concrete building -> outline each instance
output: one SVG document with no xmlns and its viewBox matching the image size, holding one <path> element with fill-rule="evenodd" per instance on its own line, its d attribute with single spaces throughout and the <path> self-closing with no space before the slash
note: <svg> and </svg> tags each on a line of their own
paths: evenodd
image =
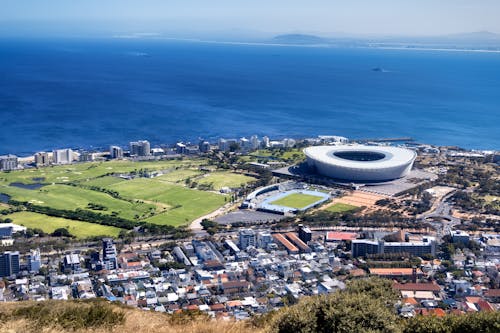
<svg viewBox="0 0 500 333">
<path fill-rule="evenodd" d="M 0 255 L 0 277 L 7 277 L 15 275 L 19 273 L 20 267 L 20 256 L 18 251 L 13 252 L 11 251 L 7 251 Z"/>
<path fill-rule="evenodd" d="M 352 246 L 351 244 L 353 258 L 354 257 L 364 256 L 372 254 L 402 253 L 406 253 L 415 256 L 420 256 L 426 254 L 436 255 L 436 242 L 434 237 L 424 237 L 422 241 L 414 242 L 386 242 L 382 240 L 365 240 L 367 239 L 352 240 Z"/>
<path fill-rule="evenodd" d="M 255 247 L 256 245 L 256 235 L 254 230 L 250 229 L 243 229 L 239 231 L 239 246 L 242 250 L 246 250 L 247 248 L 251 246 Z"/>
<path fill-rule="evenodd" d="M 201 140 L 199 143 L 198 148 L 199 146 L 199 151 L 202 153 L 206 153 L 210 151 L 211 147 L 209 142 Z"/>
<path fill-rule="evenodd" d="M 80 256 L 77 254 L 66 254 L 64 258 L 64 268 L 68 270 L 70 270 L 74 272 L 77 272 L 81 270 Z"/>
<path fill-rule="evenodd" d="M 129 146 L 130 148 L 130 155 L 133 156 L 143 157 L 144 156 L 150 156 L 151 154 L 151 149 L 149 141 L 145 140 L 139 140 L 141 141 L 130 142 Z"/>
<path fill-rule="evenodd" d="M 0 156 L 0 170 L 3 171 L 8 171 L 17 169 L 18 163 L 18 157 L 14 155 L 10 154 L 6 155 Z"/>
<path fill-rule="evenodd" d="M 94 161 L 94 155 L 93 153 L 84 151 L 85 152 L 81 152 L 79 158 L 79 162 L 90 162 Z"/>
<path fill-rule="evenodd" d="M 27 256 L 27 264 L 28 270 L 29 272 L 38 273 L 41 267 L 41 258 L 40 251 L 41 250 L 37 249 L 35 250 L 31 250 L 29 254 Z"/>
<path fill-rule="evenodd" d="M 39 152 L 34 155 L 35 163 L 36 167 L 47 166 L 50 164 L 49 154 L 46 152 Z"/>
<path fill-rule="evenodd" d="M 71 149 L 59 149 L 53 151 L 53 160 L 54 164 L 71 164 L 73 161 L 73 150 Z"/>
<path fill-rule="evenodd" d="M 264 136 L 262 141 L 261 143 L 261 147 L 264 148 L 269 148 L 270 146 L 270 138 L 266 136 Z"/>
<path fill-rule="evenodd" d="M 307 227 L 302 225 L 299 225 L 298 235 L 299 235 L 300 240 L 307 244 L 312 238 L 312 234 L 311 230 Z"/>
<path fill-rule="evenodd" d="M 274 243 L 273 240 L 271 233 L 267 231 L 260 231 L 257 235 L 257 244 L 259 248 L 267 249 L 269 246 L 269 245 Z"/>
<path fill-rule="evenodd" d="M 187 148 L 185 144 L 180 142 L 178 142 L 177 144 L 176 142 L 175 150 L 177 154 L 186 154 L 187 152 Z"/>
<path fill-rule="evenodd" d="M 113 159 L 122 159 L 123 157 L 123 150 L 121 147 L 117 146 L 110 146 L 109 151 L 110 149 L 110 158 Z"/>
<path fill-rule="evenodd" d="M 251 145 L 251 149 L 254 150 L 258 149 L 260 146 L 260 141 L 256 135 L 252 135 L 254 136 L 251 136 L 250 141 Z"/>
<path fill-rule="evenodd" d="M 450 232 L 452 239 L 453 243 L 460 243 L 467 244 L 469 241 L 470 237 L 468 233 L 464 231 L 460 230 L 452 230 Z"/>
<path fill-rule="evenodd" d="M 118 268 L 117 257 L 117 251 L 112 238 L 104 238 L 102 241 L 103 261 L 103 265 L 106 270 L 113 270 Z"/>
<path fill-rule="evenodd" d="M 417 153 L 409 149 L 387 146 L 342 145 L 340 146 L 315 146 L 304 149 L 308 165 L 311 170 L 321 175 L 333 178 L 356 182 L 362 182 L 367 181 L 371 182 L 384 181 L 396 179 L 406 176 L 411 170 Z"/>
</svg>

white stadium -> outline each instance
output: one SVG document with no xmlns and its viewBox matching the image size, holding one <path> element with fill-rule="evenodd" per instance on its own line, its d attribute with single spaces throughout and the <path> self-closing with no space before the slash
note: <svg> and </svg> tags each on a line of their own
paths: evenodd
<svg viewBox="0 0 500 333">
<path fill-rule="evenodd" d="M 412 150 L 388 146 L 341 145 L 339 146 L 315 146 L 304 149 L 308 165 L 312 170 L 321 175 L 336 179 L 357 182 L 377 182 L 393 180 L 403 177 L 409 173 L 416 157 L 416 153 Z"/>
</svg>

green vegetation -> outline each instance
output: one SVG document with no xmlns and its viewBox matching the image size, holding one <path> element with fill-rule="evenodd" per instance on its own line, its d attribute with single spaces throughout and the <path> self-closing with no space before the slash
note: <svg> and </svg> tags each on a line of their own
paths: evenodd
<svg viewBox="0 0 500 333">
<path fill-rule="evenodd" d="M 275 201 L 271 202 L 271 204 L 284 206 L 294 208 L 301 209 L 316 202 L 323 197 L 318 196 L 300 193 L 293 193 L 282 198 Z"/>
<path fill-rule="evenodd" d="M 149 212 L 155 209 L 154 205 L 142 203 L 136 203 L 114 198 L 107 194 L 91 190 L 73 186 L 65 185 L 48 185 L 36 190 L 25 189 L 9 186 L 0 186 L 0 192 L 10 195 L 12 200 L 31 203 L 35 205 L 45 206 L 57 209 L 74 210 L 79 209 L 90 209 L 89 204 L 96 203 L 108 209 L 105 210 L 101 209 L 95 210 L 110 215 L 114 212 L 121 217 L 128 219 L 134 219 L 136 216 L 140 218 L 148 216 Z"/>
<path fill-rule="evenodd" d="M 18 182 L 26 184 L 41 183 L 47 184 L 58 183 L 66 183 L 76 181 L 83 181 L 93 179 L 107 175 L 114 174 L 127 173 L 140 170 L 165 170 L 180 167 L 188 168 L 204 164 L 207 161 L 203 159 L 189 159 L 185 160 L 151 161 L 138 162 L 132 161 L 113 161 L 76 164 L 46 167 L 37 169 L 29 169 L 9 172 L 0 174 L 0 185 L 2 182 L 8 184 L 14 182 Z"/>
<path fill-rule="evenodd" d="M 201 171 L 197 170 L 189 169 L 178 169 L 173 171 L 172 171 L 165 174 L 156 178 L 154 179 L 156 179 L 173 183 L 180 183 L 186 180 L 186 179 L 196 177 L 202 174 Z"/>
<path fill-rule="evenodd" d="M 111 189 L 117 191 L 123 196 L 131 199 L 147 201 L 162 206 L 162 211 L 158 214 L 150 217 L 145 220 L 148 222 L 165 225 L 179 226 L 188 223 L 197 218 L 213 211 L 225 203 L 225 196 L 218 194 L 187 188 L 167 183 L 160 182 L 155 179 L 148 179 L 140 178 L 110 186 Z"/>
<path fill-rule="evenodd" d="M 63 228 L 67 229 L 70 234 L 78 238 L 84 238 L 98 236 L 110 236 L 117 237 L 119 233 L 122 229 L 116 227 L 108 226 L 85 222 L 72 220 L 56 217 L 48 216 L 41 214 L 30 212 L 17 212 L 5 216 L 5 218 L 10 218 L 15 223 L 33 229 L 40 229 L 47 233 L 53 233 L 56 229 Z"/>
<path fill-rule="evenodd" d="M 278 148 L 276 149 L 272 149 L 258 150 L 254 152 L 249 155 L 250 157 L 259 161 L 272 160 L 276 160 L 283 161 L 289 163 L 296 163 L 300 162 L 306 158 L 301 148 Z"/>
<path fill-rule="evenodd" d="M 347 212 L 356 210 L 358 208 L 357 206 L 341 203 L 335 203 L 324 210 L 335 213 Z"/>
<path fill-rule="evenodd" d="M 210 173 L 203 177 L 197 180 L 198 184 L 208 185 L 215 190 L 219 190 L 224 187 L 237 188 L 250 182 L 255 181 L 255 178 L 227 171 L 223 172 L 216 172 Z"/>
<path fill-rule="evenodd" d="M 275 311 L 254 320 L 255 325 L 270 332 L 281 333 L 290 332 L 303 333 L 316 332 L 320 333 L 351 332 L 366 332 L 425 333 L 494 332 L 500 331 L 500 312 L 484 312 L 460 315 L 448 315 L 444 317 L 428 316 L 418 316 L 408 319 L 398 317 L 396 311 L 397 295 L 392 288 L 392 281 L 376 278 L 362 280 L 354 280 L 348 283 L 346 289 L 329 295 L 323 296 L 304 297 L 295 305 Z"/>
</svg>

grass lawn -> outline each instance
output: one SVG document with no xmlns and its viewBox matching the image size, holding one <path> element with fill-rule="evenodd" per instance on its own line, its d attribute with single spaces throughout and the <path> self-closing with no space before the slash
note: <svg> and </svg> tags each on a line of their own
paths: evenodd
<svg viewBox="0 0 500 333">
<path fill-rule="evenodd" d="M 341 203 L 336 203 L 330 206 L 331 207 L 326 208 L 326 211 L 333 212 L 345 212 L 354 210 L 358 208 L 357 206 Z"/>
<path fill-rule="evenodd" d="M 135 199 L 161 203 L 170 206 L 164 212 L 145 220 L 149 222 L 160 224 L 166 224 L 176 226 L 188 224 L 195 219 L 211 212 L 225 204 L 225 196 L 209 192 L 186 188 L 182 186 L 169 183 L 162 181 L 158 178 L 148 179 L 141 178 L 123 182 L 109 186 L 110 189 L 117 191 L 124 197 Z"/>
<path fill-rule="evenodd" d="M 113 212 L 117 212 L 121 217 L 133 220 L 136 215 L 145 217 L 149 215 L 150 210 L 155 208 L 154 205 L 143 203 L 134 203 L 114 198 L 109 195 L 104 193 L 67 185 L 51 185 L 45 186 L 37 190 L 30 190 L 4 185 L 0 187 L 0 193 L 4 193 L 12 197 L 12 199 L 20 201 L 27 201 L 37 205 L 50 207 L 58 209 L 73 210 L 78 208 L 87 209 L 88 203 L 96 203 L 107 207 L 107 210 L 97 211 L 107 215 Z"/>
<path fill-rule="evenodd" d="M 222 172 L 213 172 L 202 178 L 195 180 L 200 184 L 212 184 L 214 190 L 219 190 L 224 187 L 228 187 L 233 188 L 239 187 L 243 184 L 246 184 L 255 180 L 255 178 L 240 174 L 234 173 L 227 171 Z"/>
<path fill-rule="evenodd" d="M 118 177 L 110 176 L 104 176 L 106 177 L 101 177 L 82 182 L 80 183 L 81 185 L 90 186 L 104 187 L 115 184 L 125 181 L 124 179 Z"/>
<path fill-rule="evenodd" d="M 313 195 L 298 193 L 293 193 L 280 199 L 279 199 L 269 203 L 271 204 L 289 207 L 294 208 L 301 209 L 318 201 L 322 199 L 322 197 Z"/>
<path fill-rule="evenodd" d="M 45 183 L 63 183 L 71 181 L 92 179 L 101 176 L 111 173 L 125 173 L 141 169 L 158 170 L 171 169 L 179 166 L 187 168 L 198 166 L 206 163 L 206 159 L 187 159 L 185 160 L 151 161 L 138 162 L 130 161 L 112 161 L 88 163 L 77 163 L 69 165 L 65 165 L 45 167 L 37 169 L 29 169 L 0 173 L 0 183 L 4 183 L 19 182 L 27 184 L 40 182 Z"/>
<path fill-rule="evenodd" d="M 163 175 L 156 178 L 154 179 L 175 183 L 184 182 L 187 178 L 194 177 L 201 175 L 201 171 L 197 170 L 189 169 L 177 169 L 179 170 L 175 170 Z"/>
<path fill-rule="evenodd" d="M 43 230 L 44 232 L 51 233 L 58 228 L 67 228 L 70 233 L 78 238 L 85 238 L 95 236 L 110 236 L 117 237 L 119 233 L 122 229 L 110 226 L 106 226 L 92 223 L 70 220 L 62 218 L 48 216 L 41 214 L 30 212 L 17 212 L 3 217 L 13 219 L 13 223 L 21 225 L 30 228 L 38 228 Z"/>
</svg>

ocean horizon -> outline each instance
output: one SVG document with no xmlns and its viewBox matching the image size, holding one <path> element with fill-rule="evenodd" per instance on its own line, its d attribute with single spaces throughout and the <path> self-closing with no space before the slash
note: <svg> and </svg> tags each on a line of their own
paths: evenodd
<svg viewBox="0 0 500 333">
<path fill-rule="evenodd" d="M 198 138 L 214 141 L 220 137 L 233 138 L 255 135 L 277 138 L 292 137 L 297 138 L 321 135 L 341 135 L 352 139 L 398 137 L 411 137 L 422 143 L 458 146 L 469 149 L 499 150 L 500 137 L 500 54 L 484 52 L 445 52 L 437 50 L 404 50 L 392 49 L 308 47 L 145 39 L 60 39 L 0 39 L 0 154 L 28 155 L 34 152 L 66 147 L 93 148 L 115 144 L 125 146 L 130 140 L 147 139 L 154 145 L 186 141 L 197 142 Z"/>
</svg>

